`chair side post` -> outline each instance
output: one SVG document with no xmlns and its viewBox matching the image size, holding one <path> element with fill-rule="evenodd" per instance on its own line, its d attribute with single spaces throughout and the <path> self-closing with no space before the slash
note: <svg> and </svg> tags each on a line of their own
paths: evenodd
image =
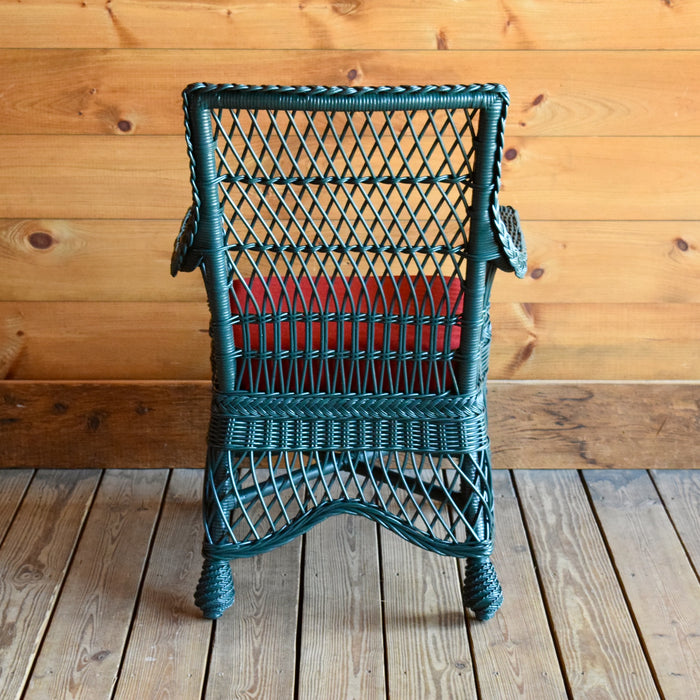
<svg viewBox="0 0 700 700">
<path fill-rule="evenodd" d="M 208 301 L 211 313 L 210 330 L 212 341 L 212 358 L 213 382 L 216 390 L 225 392 L 234 390 L 236 377 L 234 353 L 235 349 L 227 282 L 228 268 L 218 195 L 218 177 L 215 153 L 215 143 L 210 114 L 210 107 L 198 94 L 190 95 L 186 108 L 186 116 L 193 173 L 192 183 L 199 200 L 197 209 L 198 223 L 198 243 L 203 253 L 202 273 L 208 294 Z"/>
<path fill-rule="evenodd" d="M 477 137 L 478 141 L 475 157 L 472 208 L 467 255 L 468 259 L 465 286 L 465 302 L 460 349 L 461 360 L 457 378 L 459 391 L 463 393 L 473 393 L 478 389 L 481 373 L 481 366 L 477 360 L 480 350 L 483 319 L 487 304 L 487 269 L 489 261 L 499 258 L 500 252 L 494 238 L 490 210 L 497 182 L 495 175 L 499 169 L 496 161 L 500 156 L 498 142 L 503 126 L 504 97 L 493 95 L 490 103 L 481 110 Z"/>
</svg>

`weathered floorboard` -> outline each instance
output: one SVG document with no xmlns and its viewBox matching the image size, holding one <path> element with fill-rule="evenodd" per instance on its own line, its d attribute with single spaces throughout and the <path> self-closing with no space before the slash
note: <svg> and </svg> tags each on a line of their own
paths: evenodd
<svg viewBox="0 0 700 700">
<path fill-rule="evenodd" d="M 700 574 L 700 470 L 682 470 L 674 469 L 666 472 L 659 470 L 652 472 L 652 477 L 659 492 L 669 515 L 685 549 L 695 569 L 696 573 Z"/>
<path fill-rule="evenodd" d="M 546 700 L 567 697 L 566 687 L 559 664 L 540 591 L 524 526 L 509 471 L 498 471 L 493 474 L 496 520 L 496 542 L 492 560 L 504 588 L 504 604 L 494 619 L 485 624 L 471 624 L 469 628 L 481 698 L 528 698 L 532 700 Z"/>
<path fill-rule="evenodd" d="M 666 698 L 683 698 L 690 688 L 700 688 L 700 585 L 647 472 L 631 470 L 584 472 L 585 479 L 617 571 L 630 604 L 661 690 Z"/>
<path fill-rule="evenodd" d="M 35 471 L 28 469 L 22 470 L 0 470 L 0 543 L 2 542 L 15 514 L 21 503 L 26 490 Z"/>
<path fill-rule="evenodd" d="M 497 520 L 495 563 L 505 591 L 505 604 L 492 620 L 481 624 L 461 610 L 459 568 L 454 560 L 422 552 L 382 529 L 379 550 L 375 525 L 361 518 L 339 517 L 319 525 L 305 538 L 257 558 L 234 561 L 238 600 L 215 624 L 203 619 L 191 601 L 201 562 L 200 471 L 173 470 L 150 548 L 148 542 L 168 472 L 106 471 L 93 498 L 101 472 L 38 471 L 22 496 L 29 472 L 2 472 L 0 480 L 18 484 L 6 500 L 15 516 L 0 549 L 0 688 L 1 698 L 108 697 L 117 673 L 116 697 L 228 698 L 425 697 L 533 698 L 652 697 L 690 697 L 698 682 L 697 625 L 699 583 L 688 558 L 697 538 L 697 479 L 694 471 L 655 472 L 661 502 L 647 472 L 585 472 L 585 487 L 576 471 L 515 472 L 515 477 L 501 470 L 494 474 Z"/>
<path fill-rule="evenodd" d="M 566 472 L 521 471 L 516 473 L 516 482 L 541 577 L 547 607 L 555 629 L 556 642 L 571 693 L 576 698 L 603 697 L 628 698 L 659 698 L 658 693 L 616 576 L 578 474 L 574 471 Z"/>
<path fill-rule="evenodd" d="M 201 568 L 200 552 L 202 537 L 201 514 L 201 472 L 197 470 L 177 470 L 171 477 L 140 596 L 136 613 L 114 698 L 129 700 L 137 697 L 150 698 L 199 698 L 203 686 L 211 634 L 211 623 L 202 619 L 194 604 L 193 594 Z"/>
<path fill-rule="evenodd" d="M 38 472 L 26 494 L 0 550 L 2 573 L 0 577 L 0 687 L 3 700 L 20 697 L 50 617 L 101 473 L 96 471 L 77 470 L 66 472 L 48 470 Z"/>
<path fill-rule="evenodd" d="M 160 508 L 163 491 L 168 474 L 163 470 L 113 470 L 105 473 L 94 501 L 82 536 L 38 657 L 25 698 L 83 698 L 91 700 L 110 697 L 116 682 L 153 530 Z"/>
<path fill-rule="evenodd" d="M 386 697 L 376 526 L 363 518 L 344 515 L 331 518 L 306 534 L 306 552 L 304 572 L 298 691 L 299 700 L 343 697 L 373 700 Z"/>
<path fill-rule="evenodd" d="M 460 580 L 455 560 L 419 550 L 392 533 L 382 530 L 381 541 L 388 686 L 389 697 L 408 698 L 448 698 L 456 700 L 476 697 L 475 681 L 461 598 Z"/>
<path fill-rule="evenodd" d="M 206 700 L 226 700 L 230 698 L 268 697 L 282 700 L 294 698 L 299 594 L 301 565 L 301 539 L 271 552 L 256 557 L 233 560 L 232 567 L 236 596 L 234 606 L 216 622 L 205 696 Z"/>
</svg>

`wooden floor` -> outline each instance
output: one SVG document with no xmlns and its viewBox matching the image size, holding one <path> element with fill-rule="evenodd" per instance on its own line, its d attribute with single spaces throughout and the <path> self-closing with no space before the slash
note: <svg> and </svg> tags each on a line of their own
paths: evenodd
<svg viewBox="0 0 700 700">
<path fill-rule="evenodd" d="M 65 698 L 265 698 L 360 699 L 505 698 L 700 698 L 700 471 L 496 471 L 497 499 L 497 547 L 494 557 L 507 599 L 495 619 L 481 624 L 462 613 L 456 560 L 426 554 L 362 518 L 337 517 L 312 530 L 306 537 L 263 556 L 235 563 L 237 602 L 216 624 L 201 619 L 191 600 L 200 565 L 200 470 L 24 471 L 1 470 L 0 481 L 0 698 Z"/>
</svg>

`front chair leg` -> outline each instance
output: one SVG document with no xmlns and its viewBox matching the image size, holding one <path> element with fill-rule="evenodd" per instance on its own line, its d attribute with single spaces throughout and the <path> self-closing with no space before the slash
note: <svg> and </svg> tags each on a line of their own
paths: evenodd
<svg viewBox="0 0 700 700">
<path fill-rule="evenodd" d="M 477 620 L 487 620 L 493 617 L 502 604 L 503 600 L 502 589 L 493 565 L 488 557 L 475 557 L 466 559 L 465 576 L 462 593 L 464 606 L 472 610 Z"/>
<path fill-rule="evenodd" d="M 195 603 L 202 611 L 204 617 L 208 619 L 215 619 L 221 616 L 225 610 L 234 603 L 235 593 L 231 568 L 229 562 L 205 558 L 200 579 L 195 592 Z"/>
</svg>

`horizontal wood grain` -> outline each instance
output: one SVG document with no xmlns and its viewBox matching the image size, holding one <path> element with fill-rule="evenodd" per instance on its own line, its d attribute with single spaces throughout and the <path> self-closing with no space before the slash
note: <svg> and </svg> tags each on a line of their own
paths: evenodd
<svg viewBox="0 0 700 700">
<path fill-rule="evenodd" d="M 506 301 L 589 303 L 679 303 L 700 301 L 700 221 L 557 221 L 523 220 L 522 225 L 525 235 L 528 253 L 528 275 L 523 281 L 512 275 L 498 275 L 494 284 L 492 299 L 497 302 Z"/>
<path fill-rule="evenodd" d="M 41 380 L 62 379 L 157 379 L 166 380 L 205 379 L 210 376 L 207 306 L 203 303 L 99 302 L 0 302 L 0 378 Z M 696 379 L 700 374 L 700 325 L 697 321 L 700 309 L 697 304 L 497 304 L 492 307 L 494 330 L 490 377 L 496 379 Z"/>
<path fill-rule="evenodd" d="M 470 2 L 449 2 L 414 3 L 407 0 L 380 2 L 309 0 L 300 3 L 277 0 L 261 4 L 245 0 L 214 0 L 194 3 L 116 0 L 105 5 L 100 3 L 45 0 L 17 3 L 6 0 L 0 4 L 0 47 L 142 47 L 281 48 L 314 48 L 469 49 L 636 48 L 663 49 L 674 48 L 697 48 L 695 31 L 700 15 L 697 2 L 641 2 L 632 14 L 625 0 L 580 2 L 548 0 L 533 5 L 526 0 L 512 0 L 506 4 L 477 0 Z"/>
<path fill-rule="evenodd" d="M 170 259 L 174 241 L 180 227 L 180 220 L 102 220 L 0 219 L 0 265 L 4 271 L 0 278 L 0 300 L 72 301 L 198 301 L 205 303 L 206 296 L 200 273 L 182 274 L 174 281 L 170 274 Z"/>
<path fill-rule="evenodd" d="M 697 220 L 697 193 L 700 189 L 700 138 L 628 137 L 532 137 L 506 137 L 501 200 L 518 208 L 524 219 L 573 220 L 607 219 L 656 220 Z M 175 136 L 136 136 L 124 139 L 107 136 L 0 136 L 0 161 L 5 165 L 0 176 L 0 210 L 5 218 L 59 218 L 178 219 L 191 199 L 184 138 Z"/>
<path fill-rule="evenodd" d="M 151 379 L 172 380 L 205 379 L 210 376 L 208 327 L 209 314 L 205 303 L 107 302 L 0 302 L 0 378 L 41 380 L 62 379 Z M 490 377 L 494 379 L 697 379 L 700 374 L 700 304 L 522 304 L 496 303 L 491 307 L 494 330 Z"/>
<path fill-rule="evenodd" d="M 555 221 L 523 220 L 531 271 L 524 281 L 503 273 L 497 276 L 492 297 L 495 302 L 603 303 L 700 303 L 700 221 Z M 205 301 L 205 291 L 200 274 L 181 274 L 174 281 L 169 274 L 170 252 L 181 222 L 177 220 L 76 220 L 0 219 L 0 301 Z"/>
<path fill-rule="evenodd" d="M 506 85 L 511 95 L 507 130 L 510 135 L 700 136 L 700 54 L 696 51 L 666 51 L 653 54 L 643 51 L 384 51 L 325 51 L 321 61 L 317 51 L 275 50 L 202 50 L 124 49 L 94 50 L 52 49 L 0 49 L 0 93 L 11 96 L 2 106 L 1 134 L 56 134 L 179 135 L 183 132 L 181 90 L 190 82 L 266 84 L 345 84 L 360 85 L 456 83 L 497 81 Z"/>
<path fill-rule="evenodd" d="M 519 469 L 624 468 L 683 469 L 699 468 L 696 436 L 700 433 L 700 383 L 502 382 L 494 381 L 489 384 L 490 429 L 495 467 Z M 203 467 L 210 400 L 210 382 L 52 382 L 0 381 L 0 426 L 4 437 L 0 446 L 0 467 L 125 467 Z"/>
</svg>

